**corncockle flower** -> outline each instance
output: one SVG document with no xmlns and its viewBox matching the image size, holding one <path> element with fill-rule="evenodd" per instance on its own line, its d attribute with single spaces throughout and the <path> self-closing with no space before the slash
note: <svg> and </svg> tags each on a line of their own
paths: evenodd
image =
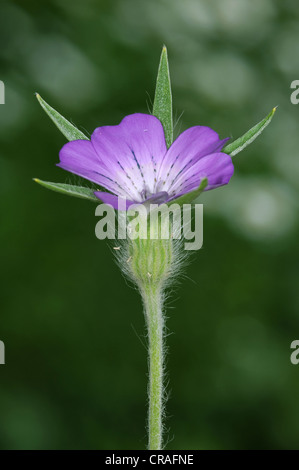
<svg viewBox="0 0 299 470">
<path fill-rule="evenodd" d="M 119 125 L 99 127 L 93 133 L 90 139 L 45 102 L 38 94 L 37 97 L 42 107 L 69 141 L 60 151 L 60 162 L 58 166 L 101 187 L 97 190 L 82 186 L 34 180 L 47 188 L 69 195 L 97 202 L 101 201 L 117 209 L 118 205 L 118 198 L 125 199 L 127 211 L 120 211 L 126 218 L 131 220 L 131 205 L 136 204 L 140 209 L 154 204 L 159 207 L 175 206 L 180 209 L 197 198 L 202 191 L 216 188 L 229 182 L 234 170 L 232 157 L 242 150 L 256 138 L 272 120 L 275 108 L 261 121 L 242 136 L 230 144 L 226 145 L 227 139 L 220 140 L 217 133 L 208 127 L 200 126 L 192 127 L 183 132 L 173 143 L 172 99 L 166 47 L 162 52 L 158 73 L 153 111 L 153 115 L 141 114 L 133 114 L 124 118 Z M 129 237 L 123 239 L 115 252 L 121 269 L 137 286 L 142 297 L 148 336 L 149 366 L 149 410 L 148 419 L 149 449 L 158 450 L 162 448 L 164 389 L 164 335 L 165 325 L 163 312 L 166 286 L 172 285 L 173 279 L 178 273 L 186 256 L 180 242 L 172 234 L 167 237 L 162 236 L 166 223 L 169 235 L 174 227 L 172 220 L 162 218 L 155 218 L 154 226 L 150 226 L 150 233 L 154 232 L 154 237 L 144 238 L 140 235 L 133 239 Z M 143 229 L 147 232 L 152 221 L 146 210 Z"/>
<path fill-rule="evenodd" d="M 134 203 L 164 203 L 173 201 L 179 197 L 198 188 L 203 178 L 207 178 L 208 182 L 205 190 L 213 189 L 228 183 L 234 171 L 233 164 L 230 156 L 220 151 L 228 139 L 220 140 L 217 133 L 208 127 L 198 126 L 190 128 L 181 134 L 167 150 L 163 127 L 160 121 L 154 115 L 138 114 L 133 114 L 124 118 L 119 125 L 99 127 L 93 133 L 90 141 L 84 140 L 78 140 L 66 143 L 60 152 L 60 162 L 58 166 L 97 184 L 111 192 L 95 191 L 95 196 L 105 203 L 109 204 L 118 209 L 118 196 L 125 198 L 128 207 Z"/>
</svg>

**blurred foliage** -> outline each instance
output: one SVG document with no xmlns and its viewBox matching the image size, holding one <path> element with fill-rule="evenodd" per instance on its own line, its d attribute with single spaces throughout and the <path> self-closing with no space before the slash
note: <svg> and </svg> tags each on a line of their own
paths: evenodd
<svg viewBox="0 0 299 470">
<path fill-rule="evenodd" d="M 230 185 L 200 197 L 204 205 L 204 248 L 194 255 L 179 286 L 168 300 L 168 329 L 168 372 L 170 398 L 168 403 L 169 449 L 257 449 L 298 448 L 299 414 L 297 399 L 299 383 L 298 368 L 289 362 L 291 340 L 298 339 L 299 298 L 298 239 L 299 141 L 298 108 L 290 103 L 290 82 L 298 78 L 299 12 L 296 0 L 187 0 L 128 0 L 2 1 L 0 5 L 0 78 L 6 85 L 6 104 L 0 106 L 1 299 L 0 338 L 6 343 L 6 366 L 0 366 L 0 448 L 5 449 L 143 449 L 146 444 L 146 398 L 147 366 L 142 309 L 137 293 L 128 287 L 113 260 L 108 244 L 95 239 L 94 205 L 47 191 L 32 182 L 33 177 L 54 181 L 77 183 L 77 179 L 54 166 L 65 140 L 38 105 L 33 92 L 38 92 L 53 106 L 85 132 L 91 133 L 96 126 L 118 123 L 125 114 L 148 111 L 151 107 L 160 52 L 164 42 L 168 47 L 175 111 L 176 135 L 191 125 L 206 124 L 224 136 L 238 137 L 278 104 L 278 112 L 265 134 L 235 159 L 236 171 Z"/>
</svg>

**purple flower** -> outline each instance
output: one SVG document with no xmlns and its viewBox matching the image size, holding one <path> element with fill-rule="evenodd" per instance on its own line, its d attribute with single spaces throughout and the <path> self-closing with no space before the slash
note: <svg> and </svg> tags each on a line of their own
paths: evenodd
<svg viewBox="0 0 299 470">
<path fill-rule="evenodd" d="M 228 139 L 220 140 L 218 134 L 210 128 L 202 126 L 191 127 L 182 133 L 167 150 L 163 127 L 160 121 L 152 115 L 142 114 L 133 114 L 125 117 L 119 125 L 99 127 L 93 133 L 90 140 L 78 140 L 67 143 L 60 151 L 60 162 L 58 166 L 70 172 L 80 176 L 108 190 L 110 192 L 95 191 L 95 195 L 103 202 L 117 208 L 118 199 L 119 195 L 127 200 L 127 207 L 134 203 L 141 203 L 145 202 L 162 203 L 174 200 L 180 196 L 197 189 L 204 176 L 208 179 L 207 191 L 228 183 L 234 171 L 231 157 L 220 151 Z"/>
</svg>

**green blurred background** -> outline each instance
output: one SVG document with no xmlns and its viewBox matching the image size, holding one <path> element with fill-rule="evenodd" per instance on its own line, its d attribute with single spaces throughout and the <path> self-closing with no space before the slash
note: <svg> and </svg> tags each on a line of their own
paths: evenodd
<svg viewBox="0 0 299 470">
<path fill-rule="evenodd" d="M 168 301 L 168 367 L 167 449 L 283 449 L 299 447 L 299 367 L 290 363 L 290 343 L 299 337 L 298 201 L 299 181 L 299 108 L 290 103 L 290 83 L 299 77 L 299 9 L 297 0 L 196 0 L 98 1 L 94 0 L 0 1 L 0 78 L 6 85 L 6 104 L 0 106 L 1 301 L 0 338 L 6 345 L 6 365 L 0 366 L 0 448 L 5 449 L 142 449 L 146 447 L 147 358 L 143 344 L 145 337 L 144 322 L 139 295 L 127 285 L 114 262 L 108 244 L 95 239 L 95 205 L 47 191 L 32 182 L 33 176 L 50 181 L 76 182 L 77 178 L 56 167 L 58 152 L 65 140 L 40 107 L 33 94 L 37 92 L 65 116 L 89 134 L 100 125 L 117 124 L 125 114 L 149 111 L 153 97 L 157 68 L 162 45 L 167 44 L 173 88 L 176 135 L 191 125 L 209 125 L 223 137 L 237 137 L 266 115 L 276 105 L 280 105 L 275 118 L 260 139 L 235 158 L 236 170 L 229 186 L 204 194 L 204 248 L 194 255 L 186 273 Z"/>
</svg>

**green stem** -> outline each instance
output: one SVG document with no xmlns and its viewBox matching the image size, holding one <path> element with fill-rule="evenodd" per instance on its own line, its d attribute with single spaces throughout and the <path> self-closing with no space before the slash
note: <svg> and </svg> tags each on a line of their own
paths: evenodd
<svg viewBox="0 0 299 470">
<path fill-rule="evenodd" d="M 163 393 L 163 340 L 164 322 L 162 310 L 163 298 L 162 292 L 160 284 L 153 284 L 149 281 L 142 290 L 142 294 L 145 310 L 145 314 L 148 330 L 149 352 L 149 385 L 148 389 L 149 399 L 149 413 L 148 417 L 149 437 L 148 449 L 152 450 L 161 450 L 162 446 L 162 435 Z"/>
</svg>

